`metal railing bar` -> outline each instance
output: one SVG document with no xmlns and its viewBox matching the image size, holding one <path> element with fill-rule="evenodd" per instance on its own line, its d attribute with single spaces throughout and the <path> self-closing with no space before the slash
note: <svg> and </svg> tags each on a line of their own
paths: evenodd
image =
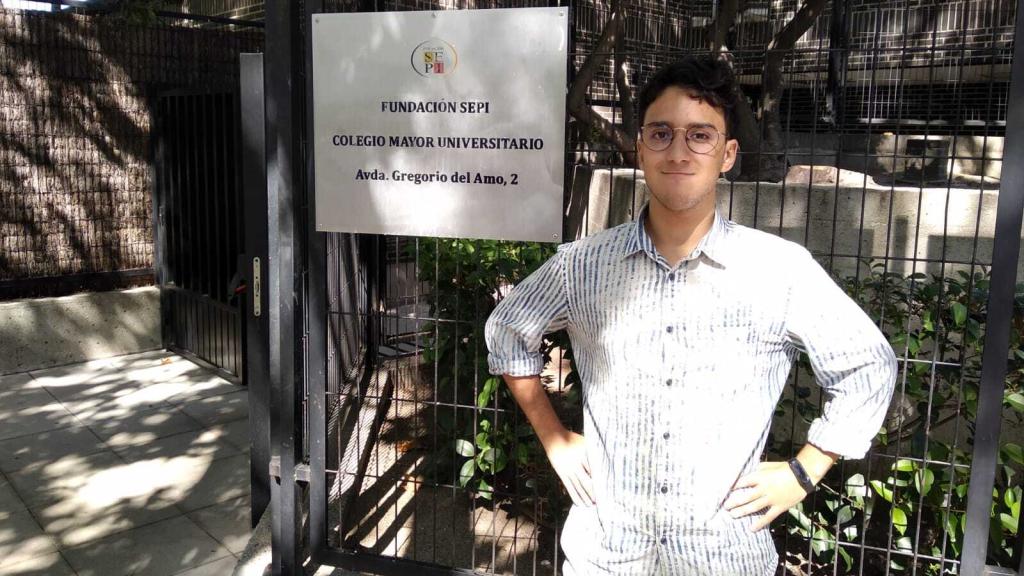
<svg viewBox="0 0 1024 576">
<path fill-rule="evenodd" d="M 990 523 L 992 489 L 994 485 L 1002 419 L 1001 413 L 1007 368 L 1007 351 L 1009 347 L 1010 323 L 1013 315 L 1016 270 L 1020 247 L 1022 216 L 1024 209 L 1024 107 L 1024 43 L 1024 0 L 1018 0 L 1013 63 L 1011 77 L 1009 101 L 1014 103 L 1008 110 L 1004 160 L 998 199 L 986 330 L 974 441 L 973 463 L 970 477 L 962 565 L 966 574 L 980 573 L 985 566 Z"/>
</svg>

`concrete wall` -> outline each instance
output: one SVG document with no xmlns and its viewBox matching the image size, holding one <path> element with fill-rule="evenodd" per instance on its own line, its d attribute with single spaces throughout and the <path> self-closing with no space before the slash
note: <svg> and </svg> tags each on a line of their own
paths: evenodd
<svg viewBox="0 0 1024 576">
<path fill-rule="evenodd" d="M 120 291 L 78 294 L 64 297 L 16 300 L 0 303 L 0 374 L 33 370 L 53 366 L 161 348 L 160 303 L 159 290 L 153 286 Z"/>
<path fill-rule="evenodd" d="M 943 182 L 951 175 L 954 181 L 964 178 L 975 180 L 983 176 L 990 183 L 997 183 L 1001 174 L 1004 138 L 1000 136 L 951 135 L 897 134 L 884 132 L 870 135 L 854 134 L 850 135 L 790 133 L 785 136 L 788 164 L 794 165 L 836 166 L 848 170 L 865 173 L 881 180 L 895 174 L 899 177 L 913 177 L 914 171 L 936 172 L 942 175 L 933 179 L 929 173 L 927 179 Z M 914 144 L 909 151 L 906 144 L 917 140 L 927 140 L 939 146 L 935 151 L 946 158 L 923 158 L 915 155 Z"/>
<path fill-rule="evenodd" d="M 228 93 L 238 88 L 238 53 L 262 51 L 262 30 L 228 31 L 175 25 L 165 19 L 155 26 L 130 26 L 110 18 L 78 14 L 0 9 L 0 280 L 52 277 L 101 272 L 150 269 L 154 264 L 151 166 L 152 104 L 156 93 L 177 89 Z"/>
<path fill-rule="evenodd" d="M 774 233 L 804 245 L 818 255 L 835 254 L 834 264 L 841 273 L 855 273 L 859 259 L 904 258 L 890 262 L 890 271 L 906 274 L 918 272 L 950 274 L 953 270 L 967 268 L 971 262 L 987 265 L 991 262 L 998 190 L 975 188 L 928 188 L 880 185 L 868 176 L 843 171 L 837 184 L 794 184 L 736 183 L 720 180 L 718 198 L 720 212 L 738 223 Z M 578 166 L 567 207 L 566 238 L 582 237 L 631 219 L 648 198 L 642 172 L 631 169 L 615 169 Z M 1018 278 L 1024 278 L 1024 266 L 1018 263 Z M 943 266 L 939 261 L 954 262 Z"/>
</svg>

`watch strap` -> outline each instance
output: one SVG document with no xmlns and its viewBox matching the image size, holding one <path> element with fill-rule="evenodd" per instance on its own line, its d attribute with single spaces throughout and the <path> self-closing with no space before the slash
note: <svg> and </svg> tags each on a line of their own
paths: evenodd
<svg viewBox="0 0 1024 576">
<path fill-rule="evenodd" d="M 800 485 L 808 494 L 814 491 L 815 485 L 800 462 L 796 458 L 792 458 L 788 462 L 789 467 Z"/>
</svg>

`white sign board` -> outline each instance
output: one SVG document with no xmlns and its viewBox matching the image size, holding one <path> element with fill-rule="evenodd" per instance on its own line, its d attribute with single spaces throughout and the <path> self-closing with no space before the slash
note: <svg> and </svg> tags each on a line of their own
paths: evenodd
<svg viewBox="0 0 1024 576">
<path fill-rule="evenodd" d="M 316 227 L 319 231 L 543 241 L 561 240 L 567 45 L 567 11 L 563 7 L 483 10 L 373 13 L 318 14 L 313 17 L 313 82 Z"/>
</svg>

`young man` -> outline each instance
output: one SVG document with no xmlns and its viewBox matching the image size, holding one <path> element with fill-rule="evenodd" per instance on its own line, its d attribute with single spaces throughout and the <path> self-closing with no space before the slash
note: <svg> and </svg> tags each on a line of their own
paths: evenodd
<svg viewBox="0 0 1024 576">
<path fill-rule="evenodd" d="M 766 525 L 805 497 L 839 457 L 862 458 L 884 419 L 896 375 L 896 360 L 883 335 L 800 245 L 725 220 L 716 212 L 716 181 L 735 161 L 739 144 L 731 138 L 734 101 L 733 79 L 726 65 L 709 58 L 689 58 L 660 69 L 643 89 L 638 102 L 642 127 L 636 150 L 652 198 L 637 220 L 564 246 L 499 305 L 486 324 L 490 369 L 503 377 L 534 428 L 555 470 L 574 500 L 561 539 L 565 575 L 767 576 L 776 573 L 777 555 Z M 774 411 L 796 355 L 807 352 L 819 383 L 830 397 L 821 417 L 810 426 L 808 442 L 791 462 L 760 462 Z M 556 417 L 538 379 L 543 363 L 537 351 L 544 333 L 568 329 L 583 386 L 584 435 L 569 432 Z"/>
</svg>

